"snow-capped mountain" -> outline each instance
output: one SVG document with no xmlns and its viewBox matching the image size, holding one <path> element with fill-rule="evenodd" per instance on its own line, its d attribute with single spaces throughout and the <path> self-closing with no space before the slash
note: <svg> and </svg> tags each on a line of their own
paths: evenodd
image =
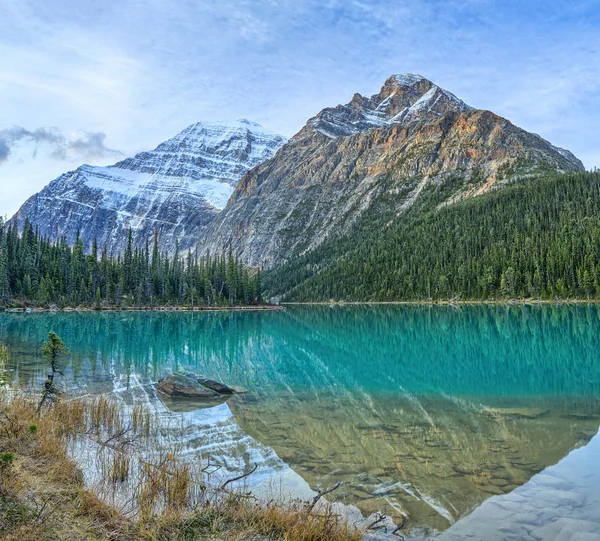
<svg viewBox="0 0 600 541">
<path fill-rule="evenodd" d="M 246 119 L 233 122 L 200 122 L 190 126 L 174 137 L 160 144 L 155 150 L 141 153 L 107 167 L 84 165 L 55 179 L 40 192 L 26 201 L 13 218 L 21 228 L 26 218 L 52 241 L 65 236 L 70 243 L 74 242 L 78 230 L 86 248 L 96 239 L 100 247 L 106 246 L 111 253 L 123 251 L 127 242 L 127 230 L 132 228 L 134 244 L 141 245 L 158 233 L 161 249 L 173 252 L 177 239 L 182 250 L 195 245 L 202 236 L 206 227 L 224 206 L 240 179 L 248 170 L 272 156 L 285 141 L 284 137 Z"/>
<path fill-rule="evenodd" d="M 367 215 L 382 221 L 381 234 L 419 200 L 433 190 L 441 190 L 447 195 L 438 205 L 443 206 L 499 188 L 511 181 L 552 171 L 563 172 L 584 170 L 583 164 L 570 152 L 552 145 L 537 135 L 529 133 L 490 111 L 474 109 L 448 91 L 419 75 L 402 74 L 389 76 L 378 93 L 369 97 L 355 94 L 349 103 L 324 109 L 316 115 L 271 158 L 245 175 L 228 201 L 227 206 L 211 224 L 208 233 L 199 242 L 199 249 L 215 252 L 231 249 L 249 265 L 272 268 L 317 248 L 328 239 L 345 235 Z"/>
</svg>

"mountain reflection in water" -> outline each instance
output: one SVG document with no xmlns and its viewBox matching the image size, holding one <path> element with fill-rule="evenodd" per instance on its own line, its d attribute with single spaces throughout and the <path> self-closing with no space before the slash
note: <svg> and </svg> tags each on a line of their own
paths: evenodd
<svg viewBox="0 0 600 541">
<path fill-rule="evenodd" d="M 75 391 L 113 392 L 152 382 L 177 368 L 188 368 L 249 391 L 216 408 L 229 408 L 239 438 L 250 437 L 243 446 L 222 445 L 223 454 L 240 468 L 249 461 L 250 447 L 263 449 L 252 456 L 269 456 L 268 466 L 275 474 L 282 461 L 314 489 L 326 488 L 341 480 L 345 483 L 330 498 L 359 508 L 365 515 L 381 510 L 398 522 L 406 515 L 406 530 L 417 534 L 444 530 L 494 495 L 507 494 L 591 439 L 600 424 L 600 313 L 596 305 L 556 306 L 470 306 L 465 308 L 400 306 L 291 308 L 283 312 L 163 313 L 0 314 L 0 339 L 11 348 L 15 381 L 22 385 L 38 385 L 46 373 L 37 352 L 49 329 L 58 333 L 73 351 L 66 373 L 66 386 Z M 192 422 L 194 404 L 182 404 L 169 414 Z M 232 461 L 236 448 L 247 457 Z M 186 446 L 200 445 L 198 439 L 190 438 Z M 147 393 L 131 393 L 143 401 Z"/>
</svg>

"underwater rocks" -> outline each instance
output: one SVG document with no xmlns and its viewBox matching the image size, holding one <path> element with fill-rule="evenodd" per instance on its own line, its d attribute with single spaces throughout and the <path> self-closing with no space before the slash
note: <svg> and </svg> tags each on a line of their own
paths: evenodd
<svg viewBox="0 0 600 541">
<path fill-rule="evenodd" d="M 233 389 L 223 384 L 188 371 L 178 371 L 166 377 L 158 380 L 157 389 L 158 392 L 169 397 L 193 398 L 196 399 L 217 399 L 225 395 L 229 396 L 235 392 Z"/>
</svg>

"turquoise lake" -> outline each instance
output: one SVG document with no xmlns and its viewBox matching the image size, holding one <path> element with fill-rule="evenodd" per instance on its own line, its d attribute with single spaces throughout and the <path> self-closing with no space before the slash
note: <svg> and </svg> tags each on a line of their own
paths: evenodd
<svg viewBox="0 0 600 541">
<path fill-rule="evenodd" d="M 330 498 L 367 516 L 381 510 L 396 523 L 403 521 L 405 538 L 490 539 L 556 539 L 561 532 L 600 537 L 600 444 L 597 434 L 600 423 L 600 308 L 596 305 L 491 306 L 339 306 L 289 307 L 283 311 L 42 313 L 38 314 L 0 314 L 0 340 L 11 349 L 11 382 L 22 387 L 39 387 L 47 374 L 38 352 L 50 329 L 57 333 L 71 349 L 61 385 L 73 394 L 112 393 L 126 401 L 149 403 L 180 428 L 171 434 L 182 453 L 208 453 L 230 473 L 256 462 L 261 466 L 250 482 L 259 491 L 274 480 L 294 495 L 305 497 L 340 480 L 344 483 Z M 162 403 L 152 388 L 157 379 L 183 367 L 247 390 L 222 404 Z"/>
</svg>

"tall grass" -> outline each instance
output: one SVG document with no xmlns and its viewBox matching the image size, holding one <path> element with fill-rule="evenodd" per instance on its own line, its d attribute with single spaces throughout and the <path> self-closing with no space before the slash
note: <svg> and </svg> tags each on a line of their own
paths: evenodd
<svg viewBox="0 0 600 541">
<path fill-rule="evenodd" d="M 7 393 L 0 391 L 0 454 L 13 453 L 9 465 L 0 466 L 0 502 L 10 502 L 14 511 L 9 518 L 0 509 L 0 536 L 18 533 L 19 541 L 44 540 L 47 531 L 49 538 L 71 539 L 63 530 L 78 533 L 72 538 L 130 540 L 170 540 L 211 539 L 217 536 L 229 539 L 267 538 L 271 540 L 302 541 L 358 541 L 363 535 L 348 525 L 326 505 L 314 510 L 306 502 L 296 501 L 285 504 L 263 502 L 243 490 L 211 484 L 207 467 L 178 459 L 177 455 L 160 449 L 153 415 L 143 407 L 123 408 L 122 404 L 103 396 L 94 398 L 62 400 L 36 414 L 36 399 L 16 394 L 8 398 Z M 86 476 L 95 479 L 90 490 L 84 483 Z M 43 503 L 48 494 L 58 503 Z"/>
</svg>

